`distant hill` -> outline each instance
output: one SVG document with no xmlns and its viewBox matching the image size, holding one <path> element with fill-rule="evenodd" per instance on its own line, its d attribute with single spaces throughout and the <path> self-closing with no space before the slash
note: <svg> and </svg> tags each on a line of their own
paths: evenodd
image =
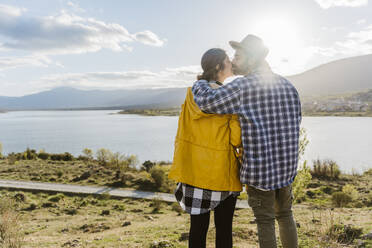
<svg viewBox="0 0 372 248">
<path fill-rule="evenodd" d="M 368 55 L 353 57 L 335 61 L 319 66 L 300 74 L 287 77 L 296 87 L 302 96 L 317 95 L 331 95 L 361 91 L 369 89 L 372 89 L 372 54 Z"/>
<path fill-rule="evenodd" d="M 127 109 L 134 108 L 169 108 L 179 106 L 183 103 L 186 93 L 186 88 L 147 89 L 125 90 L 81 90 L 69 87 L 59 87 L 54 89 L 20 97 L 14 97 L 0 96 L 0 110 L 70 109 L 92 109 L 123 108 Z M 300 74 L 287 77 L 296 87 L 302 97 L 311 96 L 322 96 L 356 92 L 372 89 L 372 53 L 371 55 L 359 56 L 335 61 L 322 65 Z"/>
<path fill-rule="evenodd" d="M 18 97 L 6 97 L 0 96 L 0 109 L 11 110 L 60 109 L 87 108 L 111 108 L 115 107 L 120 108 L 134 106 L 132 107 L 146 106 L 171 107 L 181 105 L 184 100 L 186 92 L 186 88 L 152 89 L 130 90 L 113 90 L 109 91 L 101 90 L 81 90 L 69 87 L 59 87 L 54 89 L 34 94 Z"/>
</svg>

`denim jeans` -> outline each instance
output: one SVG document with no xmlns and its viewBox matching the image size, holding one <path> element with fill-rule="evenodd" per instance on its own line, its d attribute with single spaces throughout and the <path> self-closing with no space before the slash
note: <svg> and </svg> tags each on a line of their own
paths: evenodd
<svg viewBox="0 0 372 248">
<path fill-rule="evenodd" d="M 275 219 L 278 220 L 280 237 L 283 248 L 297 248 L 298 246 L 296 223 L 293 218 L 292 209 L 292 202 L 293 198 L 291 185 L 280 189 L 267 191 L 260 190 L 250 186 L 247 187 L 248 199 L 248 204 L 252 209 L 256 219 L 260 248 L 277 248 L 275 232 Z"/>
</svg>

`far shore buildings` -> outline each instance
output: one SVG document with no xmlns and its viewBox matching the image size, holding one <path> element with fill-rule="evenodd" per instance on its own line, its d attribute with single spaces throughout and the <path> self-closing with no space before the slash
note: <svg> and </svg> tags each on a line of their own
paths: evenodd
<svg viewBox="0 0 372 248">
<path fill-rule="evenodd" d="M 368 110 L 369 106 L 368 104 L 360 101 L 354 101 L 346 100 L 342 98 L 337 99 L 307 102 L 303 104 L 303 108 L 308 111 L 319 112 L 345 112 L 349 111 L 354 112 L 365 112 Z"/>
</svg>

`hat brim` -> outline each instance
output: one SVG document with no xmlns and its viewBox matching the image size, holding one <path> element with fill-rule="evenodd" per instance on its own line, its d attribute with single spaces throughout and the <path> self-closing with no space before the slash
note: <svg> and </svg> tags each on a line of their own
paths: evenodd
<svg viewBox="0 0 372 248">
<path fill-rule="evenodd" d="M 229 41 L 229 43 L 232 48 L 236 50 L 239 49 L 243 49 L 243 47 L 240 42 L 234 41 Z"/>
</svg>

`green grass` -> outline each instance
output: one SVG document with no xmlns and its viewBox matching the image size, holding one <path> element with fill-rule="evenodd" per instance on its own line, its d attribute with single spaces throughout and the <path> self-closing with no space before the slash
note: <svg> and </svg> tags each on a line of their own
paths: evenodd
<svg viewBox="0 0 372 248">
<path fill-rule="evenodd" d="M 182 212 L 174 204 L 166 203 L 159 204 L 155 201 L 126 199 L 113 199 L 109 195 L 91 196 L 79 196 L 63 194 L 53 194 L 41 192 L 29 192 L 0 190 L 0 199 L 25 199 L 18 202 L 15 208 L 21 217 L 22 229 L 28 247 L 60 247 L 65 244 L 65 247 L 71 247 L 75 241 L 82 247 L 150 247 L 152 242 L 166 240 L 176 247 L 187 247 L 187 240 L 180 241 L 181 233 L 187 233 L 189 228 L 189 215 Z M 360 175 L 353 175 L 341 174 L 338 179 L 330 180 L 312 178 L 310 186 L 304 190 L 312 193 L 307 193 L 302 203 L 294 205 L 294 213 L 296 221 L 301 225 L 298 229 L 300 247 L 353 247 L 353 244 L 346 245 L 338 243 L 327 236 L 327 230 L 334 224 L 351 225 L 362 228 L 364 234 L 372 231 L 372 222 L 368 217 L 372 210 L 372 202 L 368 201 L 372 191 L 372 172 L 370 170 Z M 14 164 L 8 164 L 6 160 L 0 160 L 0 179 L 6 179 L 90 185 L 110 185 L 117 180 L 114 169 L 99 165 L 96 161 L 85 162 L 77 160 L 68 162 L 43 160 L 24 160 L 18 161 Z M 234 241 L 235 247 L 257 247 L 256 225 L 251 222 L 254 218 L 250 209 L 239 209 L 235 211 L 234 222 Z M 363 207 L 355 207 L 353 203 L 343 208 L 333 208 L 330 192 L 341 191 L 345 184 L 352 184 L 358 192 L 358 201 L 363 202 Z M 135 189 L 140 187 L 140 176 L 149 176 L 145 173 L 132 170 L 133 177 L 124 187 Z M 212 213 L 210 228 L 208 235 L 208 247 L 214 247 L 214 238 L 215 232 Z M 89 177 L 80 181 L 73 180 L 88 171 L 92 172 Z M 131 221 L 131 226 L 122 226 L 125 221 Z M 243 192 L 240 198 L 246 200 L 248 196 Z M 101 215 L 104 210 L 109 210 L 109 215 Z M 36 206 L 34 210 L 27 210 L 32 204 Z"/>
</svg>

